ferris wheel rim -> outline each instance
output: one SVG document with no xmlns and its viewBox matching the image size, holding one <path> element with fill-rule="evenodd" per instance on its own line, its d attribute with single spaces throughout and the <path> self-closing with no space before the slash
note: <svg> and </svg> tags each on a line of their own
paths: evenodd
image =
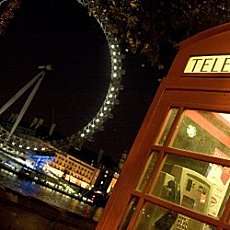
<svg viewBox="0 0 230 230">
<path fill-rule="evenodd" d="M 94 16 L 103 31 L 106 38 L 109 49 L 111 66 L 110 81 L 107 93 L 103 102 L 101 106 L 97 112 L 91 120 L 78 131 L 67 138 L 68 144 L 75 145 L 82 145 L 83 142 L 87 140 L 92 140 L 92 136 L 98 131 L 104 130 L 103 125 L 108 118 L 112 118 L 113 116 L 111 112 L 115 105 L 119 104 L 118 95 L 119 95 L 119 91 L 123 89 L 123 86 L 121 85 L 122 75 L 124 74 L 124 70 L 122 68 L 122 62 L 123 56 L 121 53 L 119 42 L 116 36 L 112 33 L 111 29 L 111 25 L 105 13 L 99 16 Z M 77 2 L 85 7 L 89 7 L 90 2 L 92 5 L 94 1 L 84 0 L 76 0 Z"/>
</svg>

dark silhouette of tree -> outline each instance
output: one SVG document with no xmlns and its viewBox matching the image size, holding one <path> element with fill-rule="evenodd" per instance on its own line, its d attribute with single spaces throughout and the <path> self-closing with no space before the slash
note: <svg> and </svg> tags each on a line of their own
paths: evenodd
<svg viewBox="0 0 230 230">
<path fill-rule="evenodd" d="M 88 9 L 89 15 L 98 18 L 107 17 L 109 22 L 111 31 L 116 35 L 124 49 L 134 54 L 139 55 L 145 59 L 147 63 L 159 69 L 163 69 L 167 68 L 178 46 L 179 42 L 201 31 L 230 21 L 230 4 L 229 0 L 173 0 L 169 1 L 153 0 L 85 0 L 88 4 Z M 15 17 L 15 12 L 20 6 L 21 0 L 10 0 L 3 1 L 0 12 L 0 36 L 4 34 L 9 23 Z"/>
<path fill-rule="evenodd" d="M 160 69 L 167 68 L 173 57 L 178 46 L 179 42 L 199 32 L 217 25 L 229 22 L 230 18 L 230 2 L 225 0 L 173 0 L 169 1 L 153 0 L 132 0 L 128 1 L 122 0 L 94 0 L 89 5 L 89 15 L 93 15 L 98 18 L 102 15 L 106 15 L 112 24 L 111 28 L 120 40 L 121 44 L 132 53 L 143 56 L 150 65 Z"/>
<path fill-rule="evenodd" d="M 8 24 L 14 19 L 16 12 L 20 7 L 21 5 L 21 0 L 16 0 L 6 1 L 2 0 L 0 4 L 0 37 L 5 34 Z"/>
</svg>

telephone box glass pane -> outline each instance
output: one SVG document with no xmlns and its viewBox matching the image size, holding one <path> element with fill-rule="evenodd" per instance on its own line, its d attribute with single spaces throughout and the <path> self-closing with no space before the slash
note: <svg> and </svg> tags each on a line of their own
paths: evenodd
<svg viewBox="0 0 230 230">
<path fill-rule="evenodd" d="M 119 230 L 126 230 L 132 216 L 136 208 L 137 202 L 138 204 L 138 199 L 137 197 L 133 197 L 130 201 L 127 208 L 126 207 L 126 211 L 122 221 L 120 225 Z"/>
<path fill-rule="evenodd" d="M 142 191 L 143 191 L 144 188 L 149 178 L 151 172 L 154 166 L 157 159 L 157 153 L 153 152 L 150 156 L 147 162 L 147 164 L 146 164 L 142 174 L 137 186 L 137 190 Z"/>
<path fill-rule="evenodd" d="M 195 153 L 199 153 L 214 156 L 219 158 L 230 159 L 230 114 L 224 113 L 220 113 L 207 111 L 195 110 L 185 110 L 182 115 L 173 136 L 171 141 L 170 146 L 177 149 L 189 151 Z"/>
<path fill-rule="evenodd" d="M 163 167 L 155 187 L 149 193 L 153 195 L 177 204 L 184 207 L 209 216 L 216 217 L 220 217 L 224 209 L 230 193 L 229 187 L 230 181 L 230 168 L 206 162 L 195 160 L 191 158 L 181 157 L 182 156 L 169 155 Z"/>
<path fill-rule="evenodd" d="M 137 230 L 149 229 L 154 230 L 208 230 L 213 230 L 217 229 L 213 226 L 210 226 L 206 224 L 196 220 L 169 210 L 153 204 L 148 202 L 146 202 L 142 208 L 140 212 L 136 223 L 134 229 Z"/>
<path fill-rule="evenodd" d="M 178 111 L 178 109 L 174 108 L 172 110 L 171 108 L 167 116 L 162 128 L 160 132 L 159 137 L 156 142 L 157 144 L 162 146 L 165 140 L 167 135 L 168 135 L 169 130 L 175 118 Z"/>
</svg>

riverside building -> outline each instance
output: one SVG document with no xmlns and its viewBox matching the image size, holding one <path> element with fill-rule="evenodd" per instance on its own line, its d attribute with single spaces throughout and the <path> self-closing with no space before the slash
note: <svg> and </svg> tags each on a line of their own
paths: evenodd
<svg viewBox="0 0 230 230">
<path fill-rule="evenodd" d="M 52 162 L 47 162 L 46 166 L 45 164 L 44 166 L 44 170 L 52 173 L 59 177 L 60 177 L 85 189 L 89 189 L 93 187 L 97 179 L 100 172 L 100 169 L 94 167 L 70 155 L 62 152 L 55 152 L 55 160 Z"/>
</svg>

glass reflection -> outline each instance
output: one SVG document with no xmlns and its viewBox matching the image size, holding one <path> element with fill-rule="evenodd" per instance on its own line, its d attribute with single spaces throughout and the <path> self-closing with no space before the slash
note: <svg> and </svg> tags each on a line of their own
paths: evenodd
<svg viewBox="0 0 230 230">
<path fill-rule="evenodd" d="M 146 202 L 140 212 L 135 226 L 134 229 L 137 230 L 144 230 L 142 229 L 151 230 L 213 230 L 217 229 L 213 226 L 210 226 L 206 224 L 188 217 L 171 211 L 148 202 Z"/>
<path fill-rule="evenodd" d="M 126 230 L 132 216 L 136 208 L 137 202 L 138 204 L 138 199 L 137 197 L 133 197 L 130 201 L 126 210 L 125 214 L 121 223 L 121 227 L 119 227 L 119 230 Z"/>
<path fill-rule="evenodd" d="M 150 156 L 144 169 L 138 184 L 137 187 L 137 188 L 139 191 L 143 191 L 144 188 L 149 178 L 151 172 L 154 166 L 157 159 L 157 154 L 156 152 L 152 152 Z"/>
<path fill-rule="evenodd" d="M 179 123 L 174 133 L 172 140 L 170 144 L 171 147 L 192 152 L 215 156 L 219 158 L 230 159 L 230 114 L 205 111 L 185 110 L 182 115 Z"/>
<path fill-rule="evenodd" d="M 157 186 L 150 191 L 150 194 L 180 205 L 191 210 L 215 217 L 220 217 L 224 209 L 226 203 L 229 196 L 229 185 L 230 181 L 229 172 L 229 168 L 218 165 L 200 161 L 189 158 L 179 156 L 169 155 L 157 181 Z"/>
<path fill-rule="evenodd" d="M 159 137 L 160 137 L 158 141 L 157 139 L 157 144 L 159 145 L 163 145 L 164 142 L 171 126 L 175 118 L 178 111 L 178 109 L 174 108 L 172 110 L 171 108 L 166 119 L 160 133 Z"/>
</svg>

